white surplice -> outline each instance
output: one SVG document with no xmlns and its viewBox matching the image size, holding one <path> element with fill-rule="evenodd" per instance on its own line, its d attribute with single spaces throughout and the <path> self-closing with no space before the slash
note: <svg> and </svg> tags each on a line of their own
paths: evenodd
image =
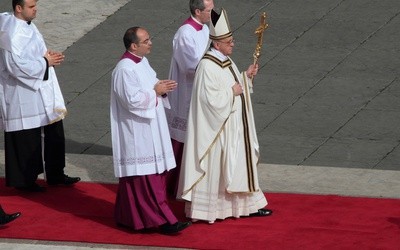
<svg viewBox="0 0 400 250">
<path fill-rule="evenodd" d="M 153 86 L 158 82 L 156 73 L 151 67 L 147 59 L 144 57 L 138 64 L 129 58 L 125 58 L 119 61 L 112 73 L 110 112 L 113 155 L 115 177 L 138 176 L 160 173 L 175 168 L 176 164 L 173 152 L 166 118 L 164 108 L 168 101 L 167 98 L 157 97 Z"/>
<path fill-rule="evenodd" d="M 252 87 L 252 83 L 245 73 L 241 74 L 231 59 L 212 48 L 199 63 L 194 82 L 194 88 L 189 112 L 188 127 L 182 163 L 178 193 L 178 198 L 186 199 L 186 216 L 195 219 L 210 221 L 232 217 L 238 217 L 248 215 L 267 205 L 266 199 L 258 184 L 257 167 L 259 156 L 259 147 L 256 132 L 250 95 Z M 243 96 L 233 96 L 232 86 L 238 80 L 244 89 Z"/>
<path fill-rule="evenodd" d="M 0 13 L 0 92 L 1 118 L 0 127 L 8 132 L 41 127 L 60 120 L 64 118 L 66 114 L 66 109 L 63 98 L 53 66 L 48 68 L 48 79 L 43 81 L 47 67 L 44 57 L 47 50 L 44 40 L 34 23 L 29 24 L 25 21 L 17 18 L 11 13 Z"/>
<path fill-rule="evenodd" d="M 175 140 L 180 142 L 184 142 L 186 133 L 187 121 L 193 85 L 195 71 L 198 63 L 204 54 L 209 43 L 209 29 L 207 25 L 198 23 L 193 17 L 190 17 L 177 31 L 174 36 L 173 43 L 173 52 L 170 69 L 169 78 L 176 81 L 179 84 L 176 90 L 168 94 L 169 99 L 172 109 L 166 110 L 171 137 Z"/>
</svg>

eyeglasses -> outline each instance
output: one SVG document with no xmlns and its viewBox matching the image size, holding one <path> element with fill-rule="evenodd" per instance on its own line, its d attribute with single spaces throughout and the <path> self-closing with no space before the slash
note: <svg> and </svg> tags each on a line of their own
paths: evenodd
<svg viewBox="0 0 400 250">
<path fill-rule="evenodd" d="M 231 44 L 235 42 L 235 41 L 236 40 L 232 39 L 228 41 L 218 41 L 221 43 L 227 44 Z"/>
</svg>

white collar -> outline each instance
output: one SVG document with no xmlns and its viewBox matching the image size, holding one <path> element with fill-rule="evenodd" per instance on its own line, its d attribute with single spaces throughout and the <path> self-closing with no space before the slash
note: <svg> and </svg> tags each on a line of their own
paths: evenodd
<svg viewBox="0 0 400 250">
<path fill-rule="evenodd" d="M 221 61 L 224 61 L 228 59 L 229 58 L 225 55 L 221 53 L 221 52 L 214 48 L 211 48 L 211 53 L 217 58 Z"/>
</svg>

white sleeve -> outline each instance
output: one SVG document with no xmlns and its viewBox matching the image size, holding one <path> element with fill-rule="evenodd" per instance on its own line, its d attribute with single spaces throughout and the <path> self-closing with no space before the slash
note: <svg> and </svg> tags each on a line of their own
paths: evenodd
<svg viewBox="0 0 400 250">
<path fill-rule="evenodd" d="M 180 69 L 190 75 L 194 75 L 198 63 L 203 55 L 204 51 L 200 53 L 197 48 L 197 42 L 194 37 L 184 33 L 183 33 L 178 36 L 174 42 L 173 55 L 175 60 L 178 64 Z"/>
<path fill-rule="evenodd" d="M 45 58 L 39 58 L 36 60 L 30 60 L 20 57 L 15 54 L 8 51 L 2 50 L 4 51 L 3 56 L 5 57 L 4 60 L 6 64 L 7 72 L 13 77 L 19 80 L 23 84 L 32 89 L 36 91 L 40 88 L 43 81 L 44 76 L 47 69 L 47 64 Z"/>
<path fill-rule="evenodd" d="M 156 118 L 156 110 L 155 112 L 157 101 L 156 93 L 154 90 L 144 89 L 141 87 L 139 80 L 136 76 L 133 71 L 130 71 L 125 68 L 120 68 L 119 70 L 115 71 L 113 77 L 112 90 L 118 101 L 127 111 L 141 117 L 146 118 Z"/>
</svg>

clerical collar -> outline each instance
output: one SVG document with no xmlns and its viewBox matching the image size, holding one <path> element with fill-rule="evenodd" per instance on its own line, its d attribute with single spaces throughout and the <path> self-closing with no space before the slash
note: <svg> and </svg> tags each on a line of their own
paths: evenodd
<svg viewBox="0 0 400 250">
<path fill-rule="evenodd" d="M 203 26 L 203 24 L 202 24 L 192 16 L 190 16 L 183 24 L 183 25 L 188 24 L 192 26 L 196 31 L 198 31 L 202 30 Z"/>
<path fill-rule="evenodd" d="M 221 53 L 221 52 L 214 48 L 209 49 L 211 50 L 211 54 L 212 54 L 217 58 L 222 61 L 224 61 L 228 59 L 229 58 L 225 55 Z"/>
<path fill-rule="evenodd" d="M 122 55 L 121 60 L 126 58 L 130 59 L 136 63 L 140 63 L 142 59 L 142 57 L 140 57 L 134 54 L 129 51 L 127 51 Z"/>
</svg>

